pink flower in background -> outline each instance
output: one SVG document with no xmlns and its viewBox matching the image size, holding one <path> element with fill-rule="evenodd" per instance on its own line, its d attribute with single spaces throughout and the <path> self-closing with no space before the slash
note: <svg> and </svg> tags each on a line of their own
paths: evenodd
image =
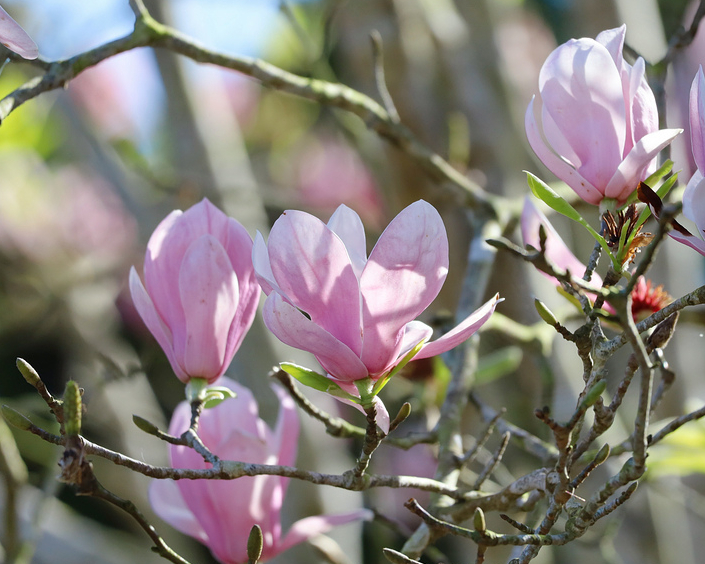
<svg viewBox="0 0 705 564">
<path fill-rule="evenodd" d="M 298 167 L 297 187 L 304 207 L 313 208 L 329 214 L 335 211 L 341 203 L 356 210 L 366 225 L 381 229 L 383 222 L 383 204 L 372 174 L 358 154 L 352 147 L 334 138 L 324 136 L 320 139 L 311 139 L 295 156 Z"/>
<path fill-rule="evenodd" d="M 115 193 L 115 188 L 93 170 L 84 167 L 66 166 L 51 168 L 34 152 L 14 150 L 0 153 L 0 170 L 5 171 L 0 180 L 0 251 L 11 257 L 21 256 L 49 272 L 58 268 L 67 273 L 80 261 L 99 272 L 122 266 L 134 247 L 136 240 L 136 226 L 134 220 Z M 56 279 L 56 273 L 52 271 L 51 279 Z"/>
<path fill-rule="evenodd" d="M 0 6 L 0 42 L 6 47 L 26 59 L 36 59 L 38 56 L 38 49 L 36 44 L 15 20 Z"/>
<path fill-rule="evenodd" d="M 573 277 L 582 278 L 587 267 L 572 253 L 558 233 L 546 217 L 533 203 L 530 198 L 526 196 L 521 217 L 521 229 L 524 245 L 528 245 L 540 250 L 540 227 L 543 226 L 546 236 L 545 246 L 546 248 L 545 255 L 556 267 L 569 271 Z M 597 285 L 602 285 L 601 277 L 593 272 L 591 282 Z M 541 273 L 551 280 L 556 286 L 560 285 L 559 281 L 546 273 Z"/>
<path fill-rule="evenodd" d="M 243 564 L 248 561 L 246 547 L 251 528 L 256 524 L 262 528 L 264 544 L 261 561 L 267 560 L 301 542 L 341 524 L 372 517 L 369 510 L 361 510 L 345 514 L 308 517 L 293 524 L 286 535 L 282 535 L 280 514 L 289 479 L 273 475 L 260 475 L 232 480 L 155 480 L 150 487 L 150 501 L 155 512 L 175 528 L 207 545 L 218 560 L 225 564 Z M 258 416 L 258 406 L 250 390 L 224 377 L 219 383 L 235 391 L 237 396 L 203 412 L 200 419 L 199 434 L 205 446 L 222 459 L 252 463 L 292 466 L 295 462 L 298 444 L 299 424 L 292 398 L 277 391 L 281 403 L 276 427 L 273 431 Z M 210 466 L 193 450 L 183 446 L 168 445 L 173 468 L 205 469 Z M 175 411 L 168 432 L 178 436 L 188 428 L 192 410 L 187 402 L 181 402 Z"/>
<path fill-rule="evenodd" d="M 251 262 L 252 240 L 242 225 L 226 215 L 205 199 L 185 212 L 176 209 L 160 223 L 148 242 L 144 268 L 144 286 L 133 266 L 130 273 L 130 291 L 139 314 L 166 354 L 176 375 L 184 382 L 196 377 L 213 382 L 225 372 L 254 318 L 260 292 Z"/>
<path fill-rule="evenodd" d="M 654 96 L 645 78 L 643 58 L 638 58 L 633 68 L 623 59 L 622 51 L 626 30 L 624 26 L 600 33 L 595 40 L 587 38 L 571 40 L 555 49 L 543 65 L 539 78 L 539 96 L 534 98 L 528 106 L 525 118 L 527 136 L 533 150 L 549 170 L 566 183 L 586 202 L 597 205 L 606 197 L 622 203 L 635 190 L 639 181 L 644 179 L 656 169 L 656 155 L 675 138 L 681 130 L 675 129 L 659 130 L 657 108 Z"/>
<path fill-rule="evenodd" d="M 448 272 L 448 240 L 441 217 L 433 206 L 422 200 L 407 207 L 386 228 L 368 258 L 364 229 L 359 216 L 347 206 L 340 206 L 326 224 L 310 214 L 298 211 L 286 211 L 274 224 L 267 244 L 258 232 L 253 249 L 253 263 L 263 289 L 268 296 L 264 308 L 265 325 L 285 344 L 313 353 L 331 378 L 349 393 L 357 393 L 353 381 L 369 378 L 376 380 L 389 371 L 418 343 L 431 337 L 432 327 L 415 320 L 438 295 Z M 415 359 L 427 358 L 449 350 L 470 337 L 490 317 L 499 299 L 496 295 L 450 332 L 435 341 L 424 344 Z"/>
</svg>

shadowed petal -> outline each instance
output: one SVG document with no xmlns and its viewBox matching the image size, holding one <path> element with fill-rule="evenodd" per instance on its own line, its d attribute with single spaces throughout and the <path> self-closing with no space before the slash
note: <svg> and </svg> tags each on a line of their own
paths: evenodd
<svg viewBox="0 0 705 564">
<path fill-rule="evenodd" d="M 700 66 L 691 86 L 689 102 L 690 119 L 691 141 L 693 156 L 698 169 L 705 172 L 705 76 L 703 73 L 702 66 Z"/>
<path fill-rule="evenodd" d="M 189 509 L 176 482 L 172 480 L 155 480 L 150 484 L 148 492 L 149 501 L 155 513 L 162 519 L 181 532 L 195 538 L 203 543 L 208 543 L 208 537 L 193 513 Z"/>
<path fill-rule="evenodd" d="M 275 290 L 282 294 L 275 280 L 272 271 L 267 246 L 261 233 L 257 230 L 252 251 L 252 261 L 257 278 L 263 292 L 268 296 Z"/>
<path fill-rule="evenodd" d="M 38 49 L 35 43 L 18 23 L 0 6 L 0 42 L 6 47 L 26 59 L 36 59 L 38 55 Z"/>
<path fill-rule="evenodd" d="M 364 520 L 368 521 L 374 519 L 374 514 L 371 510 L 365 509 L 361 509 L 350 513 L 329 515 L 315 516 L 302 519 L 294 523 L 280 544 L 277 548 L 277 553 L 282 552 L 300 543 L 317 535 L 322 534 L 330 530 L 334 527 L 338 526 L 359 520 Z"/>
<path fill-rule="evenodd" d="M 240 346 L 255 317 L 259 302 L 260 288 L 254 269 L 252 261 L 252 253 L 253 241 L 243 226 L 233 219 L 226 216 L 227 220 L 222 244 L 229 259 L 236 276 L 238 291 L 236 302 L 236 309 L 232 318 L 226 346 L 225 359 L 232 358 Z"/>
<path fill-rule="evenodd" d="M 701 170 L 699 168 L 691 178 L 687 185 L 683 195 L 683 214 L 696 225 L 701 240 L 705 229 L 705 179 Z"/>
<path fill-rule="evenodd" d="M 624 202 L 635 189 L 648 167 L 661 150 L 669 144 L 683 130 L 679 129 L 666 129 L 656 131 L 642 137 L 620 164 L 605 189 L 605 197 L 615 199 L 619 202 Z"/>
<path fill-rule="evenodd" d="M 361 273 L 367 261 L 367 257 L 366 238 L 363 224 L 358 214 L 348 207 L 344 205 L 340 205 L 333 214 L 327 224 L 330 229 L 340 237 L 347 250 L 356 275 L 359 279 Z"/>
<path fill-rule="evenodd" d="M 528 107 L 525 116 L 525 127 L 528 141 L 538 157 L 553 174 L 571 187 L 583 200 L 596 205 L 605 197 L 570 164 L 557 155 L 542 137 L 535 113 L 534 103 L 541 107 L 541 99 L 533 98 Z"/>
<path fill-rule="evenodd" d="M 283 342 L 288 345 L 314 354 L 325 370 L 332 376 L 338 379 L 348 381 L 363 379 L 369 375 L 367 369 L 357 355 L 346 345 L 304 315 L 294 307 L 285 301 L 277 293 L 273 293 L 266 300 L 263 313 L 266 326 Z"/>
<path fill-rule="evenodd" d="M 184 382 L 188 381 L 189 377 L 184 370 L 179 364 L 174 353 L 171 333 L 158 314 L 150 297 L 144 287 L 134 267 L 130 269 L 129 282 L 130 291 L 134 304 L 144 323 L 155 338 L 165 353 L 177 377 Z"/>
</svg>

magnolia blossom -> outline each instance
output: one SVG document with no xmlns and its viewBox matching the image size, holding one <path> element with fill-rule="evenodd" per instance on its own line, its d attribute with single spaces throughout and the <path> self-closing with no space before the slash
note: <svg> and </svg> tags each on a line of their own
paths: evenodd
<svg viewBox="0 0 705 564">
<path fill-rule="evenodd" d="M 414 319 L 427 308 L 439 293 L 448 272 L 448 239 L 439 213 L 426 201 L 419 201 L 405 208 L 386 228 L 368 258 L 364 229 L 359 216 L 345 205 L 340 206 L 326 225 L 314 216 L 298 211 L 286 211 L 274 224 L 267 245 L 259 232 L 255 238 L 253 260 L 258 279 L 268 297 L 264 307 L 264 320 L 268 328 L 285 344 L 313 353 L 331 378 L 347 391 L 355 394 L 354 381 L 370 378 L 374 381 L 389 372 L 414 346 L 431 338 L 432 328 Z M 496 295 L 450 332 L 435 341 L 425 343 L 415 358 L 426 358 L 449 350 L 468 338 L 490 317 L 499 299 Z"/>
<path fill-rule="evenodd" d="M 215 557 L 224 564 L 243 564 L 247 562 L 247 541 L 251 529 L 256 523 L 263 530 L 262 562 L 313 536 L 323 533 L 335 526 L 356 520 L 371 518 L 371 512 L 364 510 L 343 514 L 309 517 L 294 523 L 283 537 L 280 514 L 289 478 L 273 475 L 259 475 L 231 480 L 158 480 L 151 484 L 149 495 L 152 507 L 159 516 L 180 531 L 197 539 L 209 547 Z M 295 405 L 290 397 L 276 390 L 280 400 L 280 408 L 275 430 L 271 430 L 258 416 L 257 403 L 248 389 L 224 377 L 219 383 L 236 392 L 237 396 L 203 412 L 200 418 L 199 435 L 206 447 L 222 459 L 249 463 L 292 466 L 296 458 L 299 428 Z M 169 445 L 170 460 L 174 468 L 204 469 L 210 466 L 193 449 L 183 446 Z M 175 409 L 168 433 L 179 436 L 189 427 L 191 414 L 190 404 L 183 402 Z"/>
<path fill-rule="evenodd" d="M 0 42 L 6 47 L 26 59 L 36 59 L 38 55 L 38 49 L 36 44 L 15 20 L 0 6 Z"/>
<path fill-rule="evenodd" d="M 251 262 L 252 240 L 243 226 L 204 199 L 185 212 L 177 210 L 168 215 L 155 230 L 148 243 L 144 266 L 144 286 L 133 266 L 130 273 L 130 289 L 137 311 L 166 354 L 176 375 L 184 382 L 196 377 L 213 382 L 225 372 L 254 318 L 260 292 Z"/>
<path fill-rule="evenodd" d="M 549 170 L 566 183 L 584 200 L 596 205 L 606 198 L 614 199 L 621 203 L 635 190 L 639 181 L 644 179 L 655 170 L 657 154 L 682 130 L 675 129 L 659 130 L 657 108 L 654 96 L 645 78 L 643 58 L 638 58 L 633 67 L 623 59 L 622 52 L 626 30 L 624 26 L 600 33 L 595 40 L 588 38 L 570 40 L 553 51 L 542 67 L 539 78 L 539 96 L 532 99 L 525 116 L 526 133 L 531 147 Z"/>
</svg>

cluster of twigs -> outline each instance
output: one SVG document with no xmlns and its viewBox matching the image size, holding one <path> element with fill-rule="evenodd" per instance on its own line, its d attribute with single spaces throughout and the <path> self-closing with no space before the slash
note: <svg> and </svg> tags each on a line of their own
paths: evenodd
<svg viewBox="0 0 705 564">
<path fill-rule="evenodd" d="M 316 473 L 292 467 L 223 460 L 212 453 L 198 437 L 198 423 L 202 405 L 194 400 L 190 428 L 180 437 L 171 436 L 137 415 L 134 424 L 161 440 L 195 449 L 211 467 L 200 470 L 152 466 L 91 442 L 81 435 L 81 394 L 76 384 L 69 384 L 64 401 L 53 397 L 32 367 L 18 359 L 18 369 L 45 402 L 61 428 L 61 435 L 51 434 L 9 407 L 2 407 L 6 421 L 64 449 L 60 480 L 75 486 L 77 494 L 98 497 L 128 512 L 150 536 L 156 552 L 172 562 L 186 562 L 168 547 L 134 504 L 108 491 L 98 482 L 88 457 L 97 456 L 155 479 L 229 479 L 266 474 L 294 478 L 317 484 L 357 491 L 380 487 L 413 488 L 435 494 L 433 503 L 426 509 L 412 499 L 406 507 L 424 520 L 400 552 L 385 548 L 385 555 L 392 563 L 413 562 L 441 536 L 450 534 L 471 539 L 477 546 L 477 564 L 484 561 L 487 548 L 502 545 L 519 547 L 511 562 L 528 563 L 543 545 L 565 544 L 574 540 L 629 499 L 646 468 L 647 449 L 687 422 L 705 416 L 705 407 L 679 417 L 655 434 L 649 435 L 649 419 L 675 378 L 662 353 L 675 328 L 679 310 L 705 302 L 705 287 L 697 288 L 636 325 L 631 317 L 630 294 L 637 277 L 646 271 L 668 227 L 669 214 L 662 215 L 658 230 L 629 281 L 620 289 L 617 279 L 600 288 L 559 269 L 546 256 L 545 249 L 522 249 L 505 238 L 492 243 L 561 281 L 564 290 L 581 301 L 585 322 L 571 331 L 540 304 L 540 313 L 562 338 L 574 345 L 583 365 L 583 388 L 566 423 L 555 420 L 546 407 L 535 414 L 551 431 L 551 444 L 505 420 L 504 413 L 484 404 L 472 391 L 472 372 L 477 362 L 477 339 L 470 340 L 451 361 L 452 378 L 438 424 L 431 431 L 400 436 L 398 427 L 411 411 L 406 403 L 392 423 L 389 437 L 376 427 L 374 409 L 367 414 L 367 428 L 361 428 L 321 411 L 304 397 L 285 373 L 276 369 L 272 373 L 283 384 L 304 412 L 323 423 L 330 436 L 363 438 L 363 449 L 354 467 L 340 475 Z M 0 100 L 0 121 L 20 105 L 48 91 L 63 87 L 81 72 L 118 53 L 145 46 L 166 49 L 197 61 L 239 71 L 274 89 L 356 114 L 371 128 L 419 164 L 433 178 L 463 194 L 466 206 L 475 210 L 475 230 L 478 241 L 505 230 L 514 218 L 515 203 L 490 195 L 422 143 L 402 124 L 384 85 L 380 40 L 375 38 L 378 85 L 384 104 L 341 84 L 297 76 L 258 59 L 228 56 L 207 49 L 153 19 L 139 0 L 131 0 L 136 19 L 132 34 L 66 60 L 50 62 L 39 59 L 33 63 L 42 73 Z M 438 444 L 439 465 L 435 478 L 371 474 L 367 464 L 382 441 L 403 449 L 422 443 Z M 460 316 L 480 302 L 494 259 L 494 254 L 472 245 Z M 503 487 L 487 485 L 510 444 L 539 457 L 541 466 Z M 595 444 L 611 426 L 638 372 L 638 405 L 633 417 L 633 432 L 617 445 L 604 444 L 595 452 Z M 471 403 L 487 425 L 466 451 L 458 451 L 461 415 Z M 626 344 L 631 350 L 624 373 L 608 404 L 604 399 L 607 360 Z M 599 487 L 585 491 L 584 482 L 600 464 L 626 454 L 619 470 Z M 610 339 L 603 334 L 600 304 L 605 300 L 613 306 L 621 333 Z M 693 25 L 674 40 L 664 62 L 670 61 L 676 50 L 688 44 L 705 12 L 703 1 Z M 499 533 L 487 529 L 484 513 L 497 511 L 517 533 Z M 541 522 L 531 527 L 506 514 L 523 514 L 535 508 L 540 501 L 546 505 Z M 502 435 L 497 448 L 481 464 L 479 457 L 492 433 Z M 250 561 L 257 561 L 257 528 L 251 535 Z M 469 467 L 478 467 L 470 482 L 459 478 Z M 472 530 L 460 525 L 472 518 Z M 661 377 L 654 391 L 654 379 L 658 371 Z"/>
</svg>

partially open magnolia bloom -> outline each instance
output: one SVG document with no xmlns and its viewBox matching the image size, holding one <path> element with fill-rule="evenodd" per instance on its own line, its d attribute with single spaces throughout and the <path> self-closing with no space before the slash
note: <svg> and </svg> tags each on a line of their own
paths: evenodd
<svg viewBox="0 0 705 564">
<path fill-rule="evenodd" d="M 624 60 L 622 51 L 626 30 L 624 26 L 600 33 L 595 40 L 588 38 L 570 40 L 553 51 L 542 67 L 539 78 L 539 95 L 529 103 L 525 118 L 527 136 L 533 150 L 550 171 L 566 183 L 586 202 L 597 205 L 606 197 L 622 203 L 656 167 L 655 157 L 681 130 L 675 129 L 659 130 L 657 108 L 654 96 L 645 78 L 643 58 L 638 58 L 633 67 Z"/>
<path fill-rule="evenodd" d="M 130 289 L 137 311 L 166 354 L 175 373 L 185 383 L 192 378 L 203 378 L 212 383 L 225 372 L 253 321 L 260 293 L 251 260 L 252 240 L 243 226 L 204 199 L 185 212 L 176 209 L 164 219 L 155 230 L 148 243 L 144 266 L 144 286 L 133 266 L 130 273 Z"/>
<path fill-rule="evenodd" d="M 151 484 L 149 494 L 151 505 L 160 517 L 180 531 L 197 539 L 209 547 L 215 557 L 224 564 L 244 564 L 248 562 L 247 541 L 251 528 L 257 523 L 263 532 L 263 549 L 260 563 L 267 560 L 295 545 L 336 526 L 356 520 L 372 518 L 369 510 L 360 510 L 344 514 L 308 517 L 293 524 L 286 535 L 282 535 L 280 514 L 289 479 L 274 475 L 243 476 L 233 480 L 156 480 Z M 202 412 L 198 433 L 206 447 L 222 459 L 251 463 L 290 466 L 295 463 L 298 443 L 299 424 L 293 399 L 278 390 L 280 407 L 276 428 L 272 431 L 258 415 L 258 406 L 250 390 L 224 377 L 220 382 L 238 395 Z M 169 445 L 170 460 L 174 468 L 204 469 L 210 467 L 193 449 L 183 446 Z M 182 402 L 176 408 L 169 427 L 169 434 L 180 436 L 190 426 L 191 408 L 188 402 Z"/>
<path fill-rule="evenodd" d="M 448 240 L 441 217 L 433 206 L 421 200 L 405 208 L 386 228 L 368 258 L 364 228 L 358 215 L 347 206 L 340 206 L 326 224 L 310 214 L 298 211 L 286 211 L 274 224 L 267 244 L 258 232 L 253 249 L 253 263 L 264 292 L 268 295 L 264 308 L 264 320 L 268 328 L 285 344 L 313 353 L 331 378 L 347 391 L 356 392 L 352 382 L 369 378 L 375 381 L 393 369 L 415 346 L 431 337 L 432 328 L 416 319 L 438 295 L 448 272 Z M 434 341 L 425 343 L 414 358 L 426 358 L 449 350 L 470 337 L 490 317 L 499 299 L 496 295 L 447 334 Z"/>
<path fill-rule="evenodd" d="M 12 51 L 27 59 L 36 59 L 38 55 L 38 49 L 35 43 L 18 23 L 0 6 L 0 43 Z"/>
</svg>

